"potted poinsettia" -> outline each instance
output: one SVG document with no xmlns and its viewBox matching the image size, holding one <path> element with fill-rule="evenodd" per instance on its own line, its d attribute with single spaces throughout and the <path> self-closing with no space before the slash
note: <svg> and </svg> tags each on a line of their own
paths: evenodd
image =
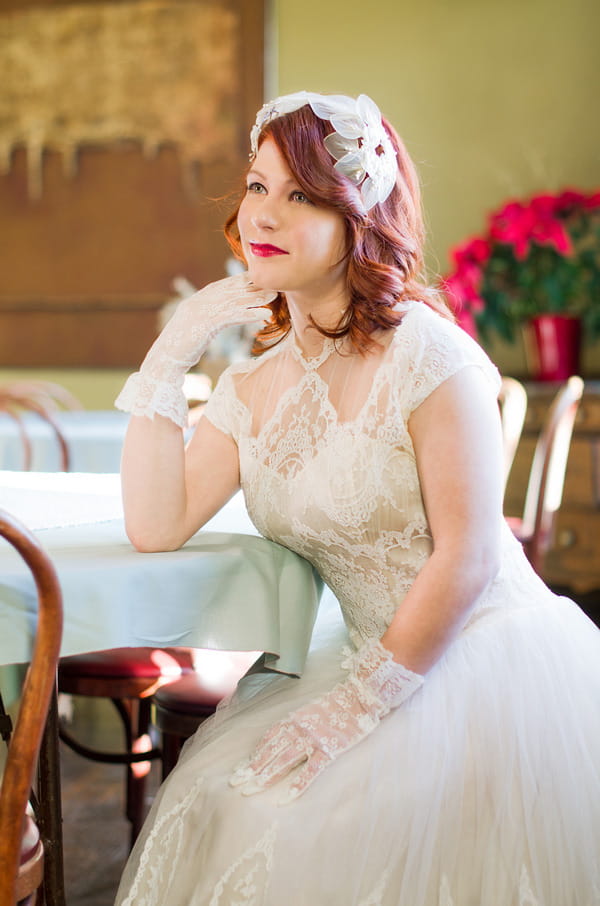
<svg viewBox="0 0 600 906">
<path fill-rule="evenodd" d="M 517 330 L 526 327 L 539 343 L 537 378 L 543 379 L 562 379 L 578 369 L 576 356 L 581 333 L 590 340 L 600 337 L 600 192 L 586 193 L 569 189 L 556 194 L 538 194 L 527 200 L 512 200 L 490 215 L 484 233 L 456 247 L 451 253 L 453 268 L 443 281 L 443 288 L 462 326 L 473 335 L 487 341 L 495 333 L 509 342 L 515 341 Z M 571 361 L 559 362 L 559 354 L 571 344 Z M 548 353 L 551 361 L 544 364 L 544 358 Z"/>
</svg>

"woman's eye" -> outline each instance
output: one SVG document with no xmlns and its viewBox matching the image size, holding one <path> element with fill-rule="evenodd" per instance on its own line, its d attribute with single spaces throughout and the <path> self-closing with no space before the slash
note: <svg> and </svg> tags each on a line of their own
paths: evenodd
<svg viewBox="0 0 600 906">
<path fill-rule="evenodd" d="M 254 193 L 259 194 L 267 192 L 265 188 L 261 183 L 257 182 L 252 182 L 247 185 L 247 193 Z"/>
<path fill-rule="evenodd" d="M 301 203 L 312 204 L 311 200 L 301 191 L 297 190 L 292 193 L 293 200 Z"/>
</svg>

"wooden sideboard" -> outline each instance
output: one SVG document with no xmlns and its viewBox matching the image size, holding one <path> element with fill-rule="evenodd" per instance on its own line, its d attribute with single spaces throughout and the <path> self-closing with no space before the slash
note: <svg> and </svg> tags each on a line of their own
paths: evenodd
<svg viewBox="0 0 600 906">
<path fill-rule="evenodd" d="M 562 502 L 557 517 L 552 546 L 545 560 L 543 578 L 551 586 L 569 588 L 575 593 L 586 593 L 600 588 L 600 381 L 586 381 L 584 395 L 577 414 L 568 463 Z M 535 443 L 548 408 L 557 390 L 557 384 L 525 383 L 529 401 L 523 432 L 508 483 L 505 500 L 505 515 L 521 515 Z"/>
</svg>

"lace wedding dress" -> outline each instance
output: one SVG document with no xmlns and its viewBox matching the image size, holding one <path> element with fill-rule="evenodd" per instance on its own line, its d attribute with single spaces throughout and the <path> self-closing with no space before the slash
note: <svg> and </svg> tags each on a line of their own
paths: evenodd
<svg viewBox="0 0 600 906">
<path fill-rule="evenodd" d="M 221 379 L 207 406 L 206 417 L 238 443 L 242 485 L 251 517 L 261 533 L 312 560 L 339 601 L 344 620 L 322 619 L 301 678 L 254 672 L 185 747 L 178 766 L 162 788 L 126 868 L 117 900 L 119 906 L 456 906 L 593 906 L 600 903 L 600 633 L 572 601 L 553 595 L 531 570 L 518 544 L 505 528 L 501 570 L 475 605 L 464 628 L 410 699 L 382 720 L 373 733 L 334 762 L 297 801 L 280 805 L 287 781 L 247 798 L 227 783 L 230 775 L 274 722 L 344 679 L 344 648 L 381 636 L 432 548 L 407 421 L 412 411 L 443 381 L 463 368 L 498 388 L 498 374 L 480 348 L 458 328 L 419 303 L 411 303 L 400 326 L 382 337 L 381 350 L 364 358 L 339 353 L 328 340 L 317 358 L 304 358 L 292 335 L 258 360 L 232 366 Z"/>
</svg>

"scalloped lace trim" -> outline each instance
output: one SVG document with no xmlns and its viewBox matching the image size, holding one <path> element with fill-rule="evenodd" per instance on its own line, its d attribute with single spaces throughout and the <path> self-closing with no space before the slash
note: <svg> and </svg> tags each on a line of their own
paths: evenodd
<svg viewBox="0 0 600 906">
<path fill-rule="evenodd" d="M 167 381 L 162 381 L 146 377 L 138 371 L 129 376 L 123 388 L 115 401 L 115 407 L 137 416 L 145 416 L 151 419 L 156 413 L 174 421 L 179 427 L 186 428 L 188 419 L 188 404 L 182 389 Z"/>
</svg>

